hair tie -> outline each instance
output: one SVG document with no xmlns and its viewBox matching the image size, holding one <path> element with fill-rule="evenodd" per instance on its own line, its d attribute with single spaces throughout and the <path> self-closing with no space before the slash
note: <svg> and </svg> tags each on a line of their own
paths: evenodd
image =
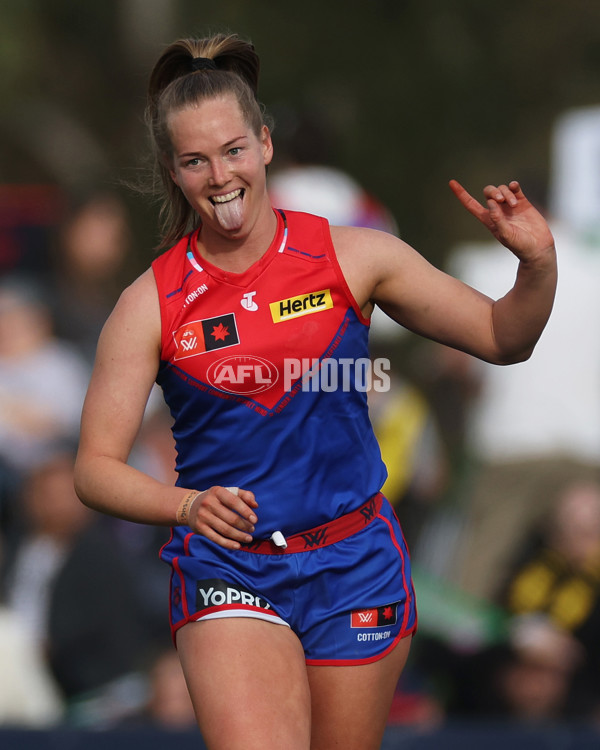
<svg viewBox="0 0 600 750">
<path fill-rule="evenodd" d="M 191 62 L 191 68 L 193 72 L 204 70 L 216 70 L 217 66 L 213 59 L 202 57 L 194 57 Z"/>
</svg>

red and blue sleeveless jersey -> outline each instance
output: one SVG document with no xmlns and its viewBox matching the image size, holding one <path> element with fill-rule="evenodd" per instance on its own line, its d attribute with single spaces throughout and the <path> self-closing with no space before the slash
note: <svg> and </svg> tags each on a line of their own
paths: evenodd
<svg viewBox="0 0 600 750">
<path fill-rule="evenodd" d="M 369 363 L 368 344 L 369 321 L 362 314 L 348 287 L 336 257 L 327 220 L 309 214 L 277 211 L 277 231 L 271 246 L 259 260 L 242 273 L 225 272 L 204 260 L 197 251 L 197 233 L 191 233 L 152 263 L 159 295 L 162 326 L 161 360 L 157 379 L 172 415 L 180 486 L 202 490 L 214 485 L 237 486 L 254 491 L 258 504 L 255 538 L 268 538 L 275 529 L 287 536 L 314 527 L 355 509 L 382 487 L 387 475 L 369 419 L 364 374 Z"/>
</svg>

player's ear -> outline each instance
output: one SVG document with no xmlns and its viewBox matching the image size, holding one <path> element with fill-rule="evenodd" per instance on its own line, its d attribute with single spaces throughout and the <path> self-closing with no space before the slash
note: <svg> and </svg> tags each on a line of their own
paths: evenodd
<svg viewBox="0 0 600 750">
<path fill-rule="evenodd" d="M 271 163 L 273 156 L 273 145 L 269 128 L 265 124 L 261 131 L 261 143 L 263 155 L 264 164 L 267 165 Z"/>
</svg>

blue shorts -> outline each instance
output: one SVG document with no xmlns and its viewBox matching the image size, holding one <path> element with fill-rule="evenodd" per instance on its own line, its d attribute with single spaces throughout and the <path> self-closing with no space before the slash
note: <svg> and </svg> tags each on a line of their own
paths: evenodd
<svg viewBox="0 0 600 750">
<path fill-rule="evenodd" d="M 386 499 L 373 519 L 358 532 L 327 546 L 284 554 L 258 554 L 254 551 L 228 550 L 194 533 L 181 534 L 183 527 L 178 527 L 171 539 L 161 550 L 161 558 L 171 564 L 171 626 L 174 637 L 177 630 L 188 622 L 226 617 L 254 617 L 292 628 L 303 644 L 307 665 L 336 665 L 368 663 L 381 658 L 393 648 L 399 640 L 416 631 L 417 617 L 409 554 L 397 517 Z"/>
</svg>

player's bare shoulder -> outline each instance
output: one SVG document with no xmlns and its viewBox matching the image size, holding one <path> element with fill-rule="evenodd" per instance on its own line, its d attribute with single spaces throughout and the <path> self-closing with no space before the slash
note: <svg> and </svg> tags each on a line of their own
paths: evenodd
<svg viewBox="0 0 600 750">
<path fill-rule="evenodd" d="M 331 234 L 337 257 L 344 275 L 357 301 L 362 306 L 372 299 L 375 288 L 390 272 L 393 267 L 401 263 L 406 251 L 410 249 L 406 244 L 395 236 L 383 231 L 369 228 L 332 226 Z"/>
<path fill-rule="evenodd" d="M 156 284 L 152 270 L 148 269 L 138 277 L 122 291 L 109 320 L 116 319 L 121 323 L 128 321 L 135 321 L 139 323 L 160 324 L 160 309 Z"/>
<path fill-rule="evenodd" d="M 128 342 L 128 346 L 158 347 L 160 343 L 161 330 L 160 309 L 156 284 L 152 270 L 148 269 L 123 290 L 114 308 L 105 325 L 103 332 L 103 338 L 119 342 Z"/>
<path fill-rule="evenodd" d="M 137 277 L 132 283 L 123 290 L 118 300 L 117 307 L 132 308 L 135 310 L 141 309 L 148 313 L 153 307 L 158 314 L 159 311 L 158 294 L 154 274 L 151 267 Z"/>
</svg>

